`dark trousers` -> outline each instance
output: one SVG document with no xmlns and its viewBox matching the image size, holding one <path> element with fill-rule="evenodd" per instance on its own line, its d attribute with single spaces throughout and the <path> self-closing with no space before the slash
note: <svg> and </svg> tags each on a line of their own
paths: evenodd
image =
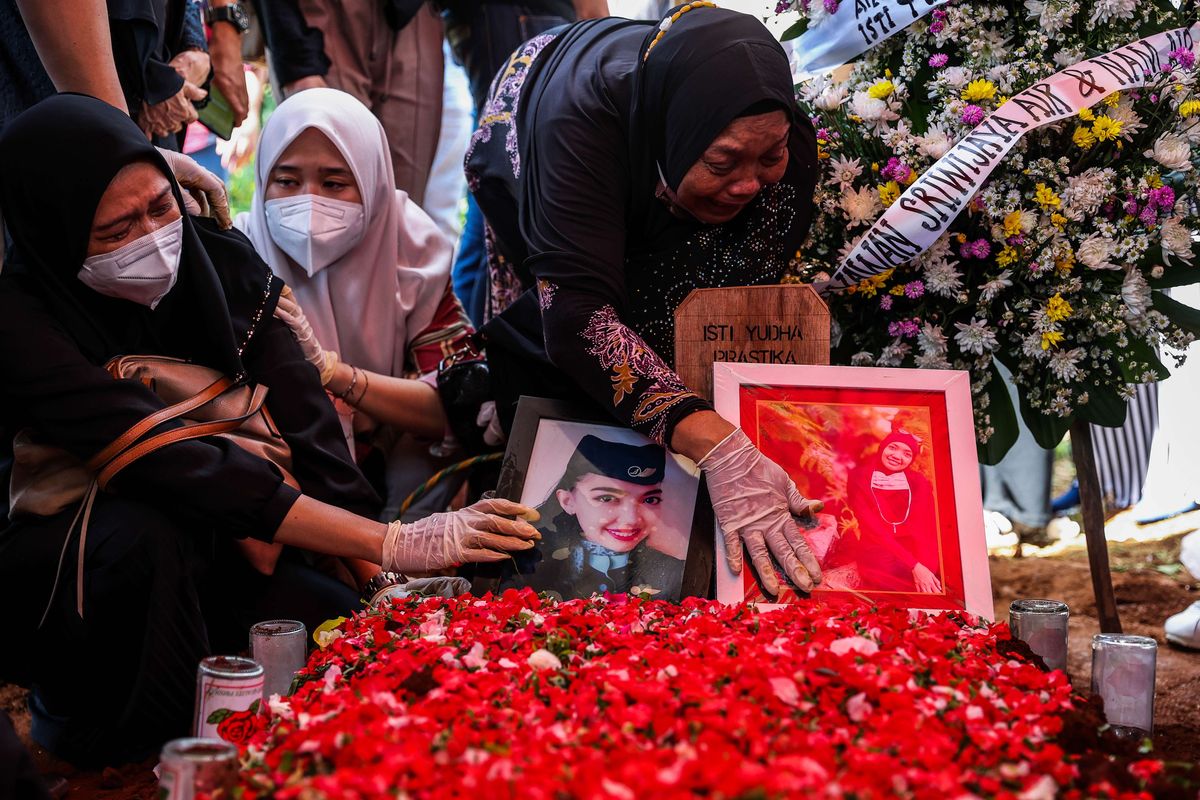
<svg viewBox="0 0 1200 800">
<path fill-rule="evenodd" d="M 192 721 L 196 670 L 199 660 L 215 652 L 230 653 L 246 650 L 249 624 L 264 618 L 299 618 L 311 627 L 355 608 L 358 594 L 287 555 L 272 578 L 253 572 L 236 554 L 229 540 L 184 526 L 146 505 L 102 494 L 93 510 L 86 542 L 83 617 L 76 612 L 77 530 L 68 547 L 59 584 L 44 625 L 37 627 L 48 600 L 64 538 L 76 508 L 52 517 L 27 517 L 16 520 L 0 536 L 0 607 L 7 609 L 7 645 L 0 649 L 0 678 L 32 687 L 33 737 L 54 754 L 80 765 L 114 764 L 150 756 L 168 739 L 189 734 Z"/>
<path fill-rule="evenodd" d="M 563 16 L 535 13 L 522 3 L 478 3 L 462 12 L 446 12 L 446 34 L 456 60 L 463 65 L 466 72 L 475 108 L 475 123 L 487 99 L 492 80 L 516 49 L 524 42 L 540 33 L 573 20 Z M 467 213 L 452 271 L 454 290 L 475 327 L 481 327 L 485 321 L 490 289 L 484 241 L 484 217 L 473 197 L 468 195 Z"/>
</svg>

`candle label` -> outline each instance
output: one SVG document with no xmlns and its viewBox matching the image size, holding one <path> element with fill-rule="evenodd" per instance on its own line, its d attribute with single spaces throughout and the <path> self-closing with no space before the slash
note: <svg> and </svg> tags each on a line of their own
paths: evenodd
<svg viewBox="0 0 1200 800">
<path fill-rule="evenodd" d="M 225 679 L 202 675 L 200 681 L 195 735 L 199 737 L 215 737 L 238 744 L 247 738 L 246 731 L 254 729 L 261 704 L 264 686 L 264 674 L 260 671 L 257 675 L 239 680 Z"/>
<path fill-rule="evenodd" d="M 172 759 L 163 761 L 160 765 L 159 792 L 158 796 L 159 800 L 194 800 L 194 767 L 184 759 Z"/>
</svg>

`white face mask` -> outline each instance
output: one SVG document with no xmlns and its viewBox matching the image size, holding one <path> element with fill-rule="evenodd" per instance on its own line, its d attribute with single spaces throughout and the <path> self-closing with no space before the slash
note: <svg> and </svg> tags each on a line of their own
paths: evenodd
<svg viewBox="0 0 1200 800">
<path fill-rule="evenodd" d="M 101 294 L 141 304 L 154 309 L 176 283 L 181 260 L 183 218 L 174 221 L 111 252 L 86 258 L 77 276 L 82 283 Z"/>
<path fill-rule="evenodd" d="M 296 197 L 271 200 L 265 203 L 268 233 L 278 246 L 311 276 L 338 260 L 362 240 L 365 230 L 365 215 L 363 204 L 329 199 L 313 195 L 302 195 Z"/>
</svg>

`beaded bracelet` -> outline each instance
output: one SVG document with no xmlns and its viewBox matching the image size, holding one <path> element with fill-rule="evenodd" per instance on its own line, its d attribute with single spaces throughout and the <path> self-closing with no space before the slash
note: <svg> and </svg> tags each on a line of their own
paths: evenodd
<svg viewBox="0 0 1200 800">
<path fill-rule="evenodd" d="M 369 373 L 366 371 L 362 371 L 363 382 L 364 384 L 362 389 L 358 396 L 355 400 L 349 401 L 352 405 L 357 405 L 362 402 L 369 388 Z"/>
<path fill-rule="evenodd" d="M 684 14 L 693 9 L 702 7 L 717 8 L 716 4 L 707 0 L 693 0 L 680 8 L 680 9 L 669 17 L 663 20 L 659 25 L 659 31 L 649 45 L 643 57 L 643 63 L 647 60 L 650 53 L 674 23 Z"/>
</svg>

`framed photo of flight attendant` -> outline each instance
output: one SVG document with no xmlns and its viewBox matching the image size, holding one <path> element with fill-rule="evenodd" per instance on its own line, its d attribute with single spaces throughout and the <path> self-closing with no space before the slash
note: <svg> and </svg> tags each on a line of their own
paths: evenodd
<svg viewBox="0 0 1200 800">
<path fill-rule="evenodd" d="M 472 588 L 481 591 L 526 587 L 564 599 L 586 598 L 597 592 L 647 594 L 656 599 L 677 601 L 684 596 L 707 593 L 712 567 L 712 511 L 700 488 L 700 471 L 693 462 L 669 452 L 638 433 L 556 401 L 525 396 L 520 400 L 496 495 L 537 508 L 542 517 L 534 523 L 543 536 L 536 548 L 490 568 L 479 568 Z"/>
<path fill-rule="evenodd" d="M 823 568 L 823 583 L 812 592 L 815 599 L 855 598 L 928 610 L 963 609 L 990 619 L 993 613 L 968 373 L 959 371 L 733 364 L 714 364 L 714 396 L 716 412 L 741 427 L 761 451 L 786 469 L 805 498 L 824 500 L 825 508 L 811 520 L 800 520 L 802 532 Z M 781 584 L 789 586 L 778 599 L 765 596 L 750 570 L 734 576 L 721 551 L 717 556 L 717 594 L 723 602 L 757 601 L 786 603 L 797 597 L 780 572 Z"/>
</svg>

